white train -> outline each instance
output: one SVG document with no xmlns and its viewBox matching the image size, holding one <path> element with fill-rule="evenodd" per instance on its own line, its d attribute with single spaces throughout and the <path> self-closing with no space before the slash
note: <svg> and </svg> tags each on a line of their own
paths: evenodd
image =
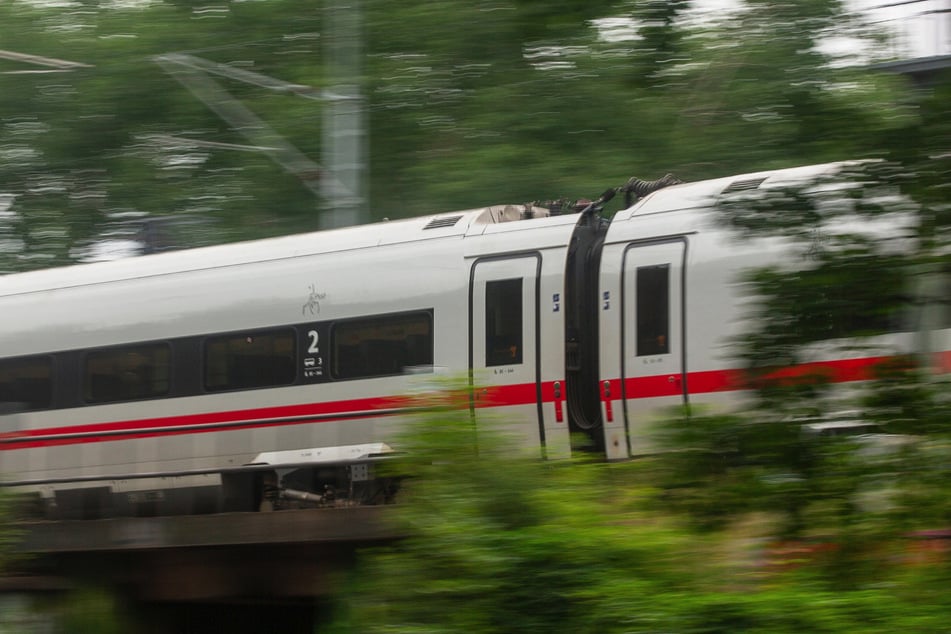
<svg viewBox="0 0 951 634">
<path fill-rule="evenodd" d="M 7 485 L 35 494 L 48 517 L 70 517 L 247 510 L 282 504 L 370 503 L 387 499 L 390 490 L 372 477 L 372 462 L 392 450 L 414 403 L 407 396 L 436 374 L 473 374 L 475 421 L 501 419 L 527 443 L 551 458 L 570 454 L 572 432 L 585 431 L 608 459 L 622 459 L 648 449 L 646 428 L 660 409 L 682 403 L 725 403 L 737 397 L 739 372 L 724 345 L 742 326 L 738 273 L 778 256 L 771 241 L 740 242 L 721 226 L 711 206 L 725 189 L 764 187 L 809 178 L 835 167 L 815 166 L 670 186 L 650 193 L 606 223 L 595 212 L 555 215 L 536 207 L 498 206 L 400 221 L 0 277 L 0 470 Z M 851 371 L 875 361 L 877 353 L 822 361 Z"/>
</svg>

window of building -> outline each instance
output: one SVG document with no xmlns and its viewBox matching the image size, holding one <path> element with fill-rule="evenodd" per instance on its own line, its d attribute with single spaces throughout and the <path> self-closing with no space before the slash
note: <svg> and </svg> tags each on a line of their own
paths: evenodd
<svg viewBox="0 0 951 634">
<path fill-rule="evenodd" d="M 346 379 L 399 375 L 411 368 L 426 368 L 431 370 L 433 362 L 433 334 L 432 315 L 428 312 L 420 312 L 378 316 L 335 322 L 331 329 L 333 378 Z"/>
<path fill-rule="evenodd" d="M 666 264 L 636 268 L 636 315 L 637 323 L 636 356 L 642 356 L 666 354 L 670 353 L 669 292 L 669 282 L 670 266 Z"/>
<path fill-rule="evenodd" d="M 521 364 L 523 360 L 523 325 L 522 278 L 486 281 L 485 317 L 486 333 L 486 367 L 505 365 Z"/>
<path fill-rule="evenodd" d="M 33 356 L 20 358 L 0 360 L 0 413 L 39 410 L 51 407 L 52 401 L 52 358 L 48 356 Z"/>
<path fill-rule="evenodd" d="M 168 394 L 170 382 L 170 346 L 164 343 L 156 343 L 106 349 L 90 352 L 85 356 L 83 391 L 87 403 L 102 403 L 153 398 Z"/>
<path fill-rule="evenodd" d="M 205 388 L 210 391 L 235 390 L 281 386 L 293 383 L 296 378 L 295 347 L 295 334 L 291 328 L 273 331 L 231 334 L 207 339 L 204 348 L 204 378 Z"/>
</svg>

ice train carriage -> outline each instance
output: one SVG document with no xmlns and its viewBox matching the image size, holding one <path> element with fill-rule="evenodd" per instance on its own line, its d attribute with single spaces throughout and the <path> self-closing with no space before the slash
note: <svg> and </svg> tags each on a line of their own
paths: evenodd
<svg viewBox="0 0 951 634">
<path fill-rule="evenodd" d="M 502 420 L 528 444 L 555 458 L 571 453 L 570 433 L 586 430 L 613 460 L 646 450 L 646 427 L 657 410 L 680 403 L 716 403 L 732 399 L 738 390 L 723 342 L 739 329 L 737 273 L 775 255 L 770 245 L 737 243 L 716 221 L 709 204 L 733 182 L 768 184 L 805 178 L 832 168 L 819 166 L 671 186 L 648 195 L 607 223 L 590 214 L 548 215 L 541 209 L 501 206 L 337 230 L 0 277 L 0 470 L 8 485 L 39 494 L 47 514 L 58 517 L 249 510 L 290 499 L 312 504 L 331 503 L 331 496 L 370 503 L 387 496 L 370 475 L 371 462 L 391 449 L 414 402 L 405 398 L 435 373 L 461 374 L 470 369 L 478 388 L 473 398 L 476 425 Z"/>
</svg>

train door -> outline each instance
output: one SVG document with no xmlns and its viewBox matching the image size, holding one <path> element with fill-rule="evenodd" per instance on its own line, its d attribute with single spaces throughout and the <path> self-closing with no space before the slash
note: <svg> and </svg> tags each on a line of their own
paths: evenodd
<svg viewBox="0 0 951 634">
<path fill-rule="evenodd" d="M 652 451 L 651 436 L 654 432 L 653 425 L 666 409 L 687 402 L 687 386 L 685 370 L 684 277 L 686 242 L 683 238 L 667 241 L 628 244 L 623 252 L 621 270 L 620 368 L 621 372 L 620 396 L 628 449 L 632 456 Z"/>
<path fill-rule="evenodd" d="M 504 433 L 513 433 L 534 447 L 545 448 L 545 434 L 542 416 L 540 370 L 542 359 L 539 331 L 539 281 L 541 269 L 541 256 L 538 252 L 500 258 L 481 258 L 473 264 L 470 281 L 469 344 L 469 362 L 473 392 L 473 414 L 478 430 L 494 428 Z"/>
</svg>

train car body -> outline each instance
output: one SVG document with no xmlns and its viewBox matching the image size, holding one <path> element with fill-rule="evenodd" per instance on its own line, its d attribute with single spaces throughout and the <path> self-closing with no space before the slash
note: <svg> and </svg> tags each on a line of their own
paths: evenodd
<svg viewBox="0 0 951 634">
<path fill-rule="evenodd" d="M 505 408 L 523 442 L 559 455 L 568 455 L 567 423 L 555 421 L 552 399 L 542 400 L 538 389 L 560 380 L 564 348 L 541 343 L 561 340 L 564 325 L 558 312 L 540 311 L 538 297 L 562 293 L 565 256 L 576 217 L 564 216 L 512 223 L 515 231 L 498 231 L 512 208 L 495 207 L 420 219 L 7 276 L 0 280 L 0 383 L 2 390 L 0 470 L 8 483 L 39 492 L 57 516 L 91 516 L 159 507 L 185 509 L 221 508 L 222 480 L 267 462 L 286 470 L 296 465 L 353 466 L 387 451 L 416 403 L 406 397 L 436 373 L 463 373 L 470 367 L 494 389 L 481 395 L 485 404 Z M 232 508 L 244 508 L 261 498 L 260 485 L 256 494 L 227 494 L 245 498 Z"/>
<path fill-rule="evenodd" d="M 804 187 L 833 174 L 844 164 L 828 164 L 742 175 L 667 188 L 656 192 L 614 216 L 603 246 L 599 275 L 601 307 L 599 338 L 601 414 L 605 433 L 604 450 L 608 458 L 619 459 L 652 451 L 653 422 L 670 414 L 673 407 L 690 405 L 695 412 L 727 412 L 748 396 L 746 373 L 738 360 L 736 344 L 749 327 L 754 300 L 744 282 L 746 274 L 765 265 L 801 266 L 802 254 L 791 241 L 778 237 L 744 237 L 725 225 L 722 217 L 712 210 L 726 192 Z M 888 334 L 865 338 L 860 345 L 851 346 L 852 341 L 823 341 L 806 350 L 801 371 L 820 371 L 833 381 L 852 385 L 870 377 L 874 365 L 889 357 L 922 349 L 910 319 Z M 848 229 L 872 237 L 884 233 L 897 237 L 909 219 L 905 214 L 898 213 Z M 931 350 L 945 349 L 937 341 L 948 336 L 938 329 L 931 330 L 937 337 Z M 840 389 L 832 397 L 845 402 L 849 391 Z"/>
<path fill-rule="evenodd" d="M 711 204 L 736 178 L 667 187 L 645 197 L 607 222 L 591 214 L 549 215 L 546 210 L 521 206 L 499 206 L 415 219 L 0 277 L 0 469 L 7 484 L 38 495 L 47 514 L 55 517 L 249 510 L 269 505 L 275 490 L 303 503 L 331 503 L 349 489 L 352 503 L 378 501 L 386 493 L 367 484 L 372 462 L 393 449 L 416 404 L 410 396 L 439 374 L 469 374 L 473 381 L 472 410 L 476 427 L 502 422 L 521 444 L 554 459 L 570 455 L 572 432 L 588 432 L 610 460 L 649 451 L 647 428 L 657 412 L 681 403 L 729 403 L 739 394 L 725 342 L 742 328 L 742 294 L 735 281 L 744 269 L 771 262 L 782 245 L 740 242 L 718 223 Z M 743 176 L 763 184 L 806 178 L 831 168 L 823 166 Z"/>
</svg>

